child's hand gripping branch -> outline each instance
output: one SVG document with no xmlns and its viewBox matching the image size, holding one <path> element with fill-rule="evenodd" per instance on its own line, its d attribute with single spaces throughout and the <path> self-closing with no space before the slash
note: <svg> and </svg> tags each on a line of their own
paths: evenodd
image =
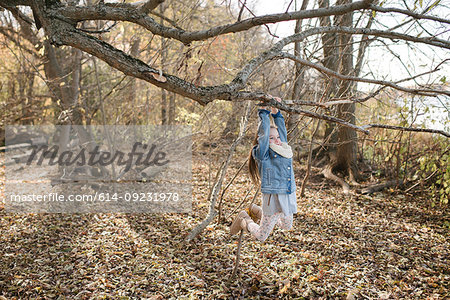
<svg viewBox="0 0 450 300">
<path fill-rule="evenodd" d="M 269 106 L 262 106 L 261 109 L 263 109 L 271 111 L 272 114 L 276 114 L 279 111 L 278 108 Z M 281 103 L 281 98 L 277 97 L 273 97 L 276 101 Z"/>
<path fill-rule="evenodd" d="M 231 234 L 235 234 L 242 229 L 249 232 L 256 238 L 261 241 L 265 240 L 273 229 L 276 224 L 285 229 L 291 229 L 293 221 L 293 214 L 297 212 L 297 206 L 295 192 L 296 188 L 292 162 L 292 152 L 291 148 L 287 143 L 287 134 L 284 117 L 278 109 L 271 107 L 270 112 L 267 106 L 258 110 L 260 121 L 257 134 L 254 141 L 249 157 L 249 169 L 250 175 L 255 184 L 261 182 L 262 202 L 262 208 L 253 204 L 249 207 L 250 215 L 255 216 L 255 220 L 252 219 L 246 211 L 241 211 L 231 226 Z M 274 120 L 274 125 L 270 124 L 270 113 Z M 281 103 L 281 99 L 276 97 L 275 100 Z M 254 223 L 260 219 L 260 225 Z"/>
</svg>

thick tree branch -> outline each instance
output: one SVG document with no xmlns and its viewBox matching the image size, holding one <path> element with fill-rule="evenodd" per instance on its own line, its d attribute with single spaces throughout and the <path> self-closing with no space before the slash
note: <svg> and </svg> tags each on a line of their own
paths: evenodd
<svg viewBox="0 0 450 300">
<path fill-rule="evenodd" d="M 278 102 L 272 97 L 262 93 L 249 92 L 241 91 L 243 92 L 238 92 L 235 99 L 239 101 L 246 100 L 255 100 L 260 101 L 264 103 L 264 105 L 269 105 L 277 108 L 284 111 L 303 115 L 314 118 L 336 123 L 346 127 L 348 127 L 360 132 L 367 134 L 369 133 L 365 128 L 355 125 L 338 118 L 327 115 L 321 114 L 307 110 L 304 110 L 287 106 L 287 104 L 282 103 Z"/>
<path fill-rule="evenodd" d="M 259 56 L 253 59 L 241 70 L 230 84 L 203 87 L 194 85 L 175 76 L 163 73 L 167 81 L 163 82 L 156 80 L 152 74 L 158 74 L 159 70 L 155 69 L 115 48 L 105 42 L 88 35 L 74 28 L 67 23 L 59 20 L 59 25 L 52 23 L 54 33 L 51 35 L 54 43 L 68 45 L 79 49 L 97 57 L 103 60 L 112 66 L 128 75 L 145 80 L 157 86 L 195 100 L 204 105 L 216 99 L 241 101 L 244 100 L 256 100 L 267 101 L 268 98 L 262 94 L 244 91 L 238 91 L 244 89 L 250 75 L 262 64 L 267 61 L 280 55 L 281 51 L 284 46 L 297 40 L 301 40 L 309 36 L 325 32 L 349 31 L 350 33 L 368 34 L 367 30 L 363 29 L 359 30 L 350 28 L 340 27 L 332 27 L 316 28 L 285 38 L 279 42 L 273 47 Z M 324 115 L 319 114 L 304 110 L 284 106 L 279 108 L 288 112 L 292 112 L 341 124 L 341 125 L 350 127 L 361 132 L 367 133 L 367 131 L 359 127 L 339 119 Z M 368 31 L 373 34 L 373 29 Z M 275 107 L 278 103 L 273 103 Z"/>
<path fill-rule="evenodd" d="M 231 83 L 213 86 L 198 86 L 172 75 L 164 73 L 154 68 L 99 39 L 89 35 L 75 28 L 73 22 L 64 18 L 48 15 L 48 11 L 60 11 L 56 8 L 45 8 L 42 0 L 35 0 L 32 5 L 41 20 L 51 43 L 58 45 L 68 45 L 100 58 L 114 68 L 121 71 L 127 75 L 142 79 L 164 89 L 195 100 L 203 105 L 217 99 L 230 101 L 259 100 L 285 111 L 301 114 L 311 117 L 337 123 L 351 128 L 361 132 L 368 133 L 364 128 L 354 125 L 337 118 L 291 107 L 278 103 L 270 97 L 262 93 L 249 92 L 244 90 L 251 74 L 255 72 L 259 66 L 269 60 L 279 57 L 283 48 L 290 43 L 302 40 L 309 36 L 317 34 L 338 32 L 342 33 L 371 35 L 415 41 L 441 47 L 450 46 L 449 42 L 433 38 L 418 38 L 402 34 L 362 28 L 332 27 L 323 27 L 313 28 L 286 38 L 275 44 L 272 48 L 251 60 L 244 66 Z M 130 18 L 137 16 L 142 17 L 142 13 L 134 11 Z M 313 10 L 309 12 L 322 11 L 322 13 L 331 13 L 326 10 Z M 70 11 L 71 7 L 65 7 L 64 10 Z M 337 12 L 333 10 L 333 15 Z M 271 20 L 275 22 L 280 20 Z"/>
<path fill-rule="evenodd" d="M 157 73 L 158 71 L 148 66 L 140 60 L 131 57 L 119 50 L 113 48 L 104 42 L 90 37 L 83 33 L 73 29 L 62 36 L 59 35 L 62 40 L 60 42 L 64 40 L 65 44 L 78 48 L 103 60 L 112 66 L 128 75 L 136 77 L 147 81 L 155 85 L 196 100 L 203 105 L 216 99 L 241 101 L 246 100 L 257 100 L 269 103 L 287 112 L 291 112 L 300 114 L 315 118 L 337 123 L 367 134 L 369 132 L 360 127 L 331 116 L 320 114 L 313 112 L 290 107 L 280 104 L 265 94 L 243 91 L 237 91 L 238 84 L 234 83 L 227 85 L 199 87 L 189 83 L 175 76 L 163 74 L 167 79 L 166 83 L 158 81 L 149 73 Z M 108 47 L 112 48 L 107 52 Z"/>
<path fill-rule="evenodd" d="M 152 18 L 138 10 L 133 5 L 127 4 L 101 4 L 94 6 L 72 7 L 63 7 L 51 9 L 48 12 L 51 17 L 58 18 L 66 18 L 73 21 L 96 20 L 104 20 L 127 21 L 137 24 L 145 28 L 154 34 L 164 37 L 178 40 L 186 44 L 196 41 L 205 40 L 222 34 L 241 32 L 257 26 L 285 21 L 335 15 L 341 15 L 353 11 L 368 8 L 372 0 L 364 0 L 349 4 L 317 9 L 293 12 L 274 14 L 251 18 L 234 23 L 213 27 L 209 29 L 191 32 L 164 26 L 158 23 Z"/>
<path fill-rule="evenodd" d="M 3 8 L 9 9 L 9 8 L 21 5 L 26 6 L 30 6 L 31 4 L 31 0 L 4 0 L 0 1 L 0 6 L 5 7 Z"/>
</svg>

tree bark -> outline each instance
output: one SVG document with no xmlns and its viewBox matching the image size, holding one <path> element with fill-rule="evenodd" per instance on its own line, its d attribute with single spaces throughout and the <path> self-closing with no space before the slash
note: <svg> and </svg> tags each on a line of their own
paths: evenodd
<svg viewBox="0 0 450 300">
<path fill-rule="evenodd" d="M 323 63 L 324 67 L 325 67 L 336 72 L 338 71 L 338 59 L 337 34 L 331 33 L 325 33 L 322 35 L 323 55 L 324 56 Z M 325 130 L 324 145 L 327 152 L 335 151 L 334 145 L 336 144 L 337 140 L 337 135 L 334 133 L 335 129 L 335 124 L 327 122 L 325 124 L 326 128 Z M 336 96 L 338 87 L 338 82 L 336 78 L 332 77 L 331 79 L 324 88 L 324 97 L 328 99 Z M 320 18 L 320 26 L 331 26 L 332 24 L 331 18 L 328 16 Z M 329 0 L 319 0 L 319 7 L 324 8 L 329 7 Z M 335 107 L 332 107 L 330 112 L 335 113 Z"/>
<path fill-rule="evenodd" d="M 299 136 L 298 123 L 301 117 L 297 114 L 289 114 L 289 117 L 287 121 L 288 135 L 288 141 L 294 141 L 290 143 L 294 146 L 293 150 L 298 152 L 299 150 L 297 146 L 298 145 L 297 140 Z M 296 62 L 295 64 L 294 79 L 294 83 L 292 93 L 292 99 L 301 99 L 301 93 L 304 81 L 304 76 L 303 67 L 300 63 Z M 301 42 L 297 40 L 294 44 L 294 55 L 301 58 Z M 302 21 L 301 19 L 296 21 L 295 34 L 301 33 Z M 303 0 L 300 10 L 305 10 L 308 4 L 308 0 Z M 297 2 L 295 2 L 295 10 L 297 10 Z"/>
<path fill-rule="evenodd" d="M 357 136 L 356 131 L 339 126 L 337 131 L 338 139 L 336 162 L 334 168 L 343 172 L 349 175 L 350 182 L 355 183 L 359 176 L 357 165 Z M 340 72 L 345 75 L 353 75 L 353 40 L 352 35 L 339 34 L 338 37 L 339 50 L 340 54 L 339 57 L 341 61 Z M 355 124 L 355 103 L 349 103 L 347 104 L 342 104 L 337 106 L 337 116 L 352 124 Z M 338 93 L 338 97 L 341 98 L 351 97 L 354 93 L 354 82 L 346 80 L 340 82 L 340 87 Z M 340 26 L 352 27 L 353 23 L 353 13 L 351 12 L 337 17 L 337 25 Z M 344 4 L 351 3 L 351 0 L 339 0 L 338 3 Z"/>
<path fill-rule="evenodd" d="M 168 119 L 167 100 L 167 93 L 165 89 L 161 87 L 161 124 L 164 125 L 168 123 Z M 166 62 L 168 53 L 167 44 L 167 39 L 163 37 L 161 37 L 161 52 L 160 50 L 161 56 L 161 70 L 165 70 Z M 160 8 L 160 11 L 161 15 L 164 11 L 164 8 L 162 4 L 158 7 Z M 164 21 L 161 17 L 161 22 L 160 20 L 161 25 L 164 25 Z"/>
<path fill-rule="evenodd" d="M 349 193 L 349 186 L 344 180 L 334 173 L 338 171 L 344 175 L 348 175 L 351 183 L 356 184 L 359 176 L 357 165 L 357 136 L 356 131 L 346 127 L 338 126 L 334 123 L 327 123 L 324 139 L 325 149 L 325 153 L 328 157 L 328 164 L 323 171 L 323 175 L 329 179 L 338 182 L 342 187 L 345 194 Z M 352 35 L 340 34 L 334 35 L 327 33 L 322 36 L 324 59 L 324 66 L 329 69 L 345 76 L 350 76 L 354 74 L 353 67 L 353 48 L 352 44 L 353 40 Z M 326 94 L 327 98 L 350 98 L 353 94 L 354 85 L 353 81 L 347 80 L 340 80 L 333 78 L 326 90 Z M 355 103 L 339 104 L 332 108 L 334 114 L 338 117 L 352 124 L 355 124 Z M 343 15 L 336 16 L 334 21 L 336 26 L 352 27 L 353 23 L 353 13 L 350 12 Z M 332 20 L 328 17 L 320 18 L 321 26 L 329 26 Z M 319 6 L 324 7 L 329 5 L 329 0 L 321 0 Z M 347 4 L 351 3 L 351 0 L 338 0 L 337 5 Z"/>
</svg>

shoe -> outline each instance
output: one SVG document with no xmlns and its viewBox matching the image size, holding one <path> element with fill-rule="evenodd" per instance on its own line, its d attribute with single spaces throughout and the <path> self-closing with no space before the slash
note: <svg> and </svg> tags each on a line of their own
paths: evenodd
<svg viewBox="0 0 450 300">
<path fill-rule="evenodd" d="M 259 223 L 259 222 L 262 217 L 263 212 L 261 207 L 258 206 L 254 204 L 251 204 L 249 208 L 249 214 L 252 219 L 255 223 Z"/>
<path fill-rule="evenodd" d="M 248 228 L 247 227 L 249 223 L 253 222 L 253 221 L 245 210 L 242 210 L 235 219 L 230 227 L 230 234 L 233 235 L 237 233 L 241 230 L 248 232 Z"/>
</svg>

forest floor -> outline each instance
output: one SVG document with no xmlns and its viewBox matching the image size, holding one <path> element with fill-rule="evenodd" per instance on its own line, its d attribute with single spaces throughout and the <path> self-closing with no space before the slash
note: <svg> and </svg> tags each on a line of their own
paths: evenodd
<svg viewBox="0 0 450 300">
<path fill-rule="evenodd" d="M 239 235 L 229 237 L 229 226 L 235 214 L 228 216 L 238 206 L 251 187 L 248 175 L 240 174 L 223 196 L 223 209 L 227 222 L 218 225 L 216 220 L 190 244 L 183 241 L 191 229 L 206 216 L 209 206 L 207 199 L 211 180 L 215 175 L 215 170 L 209 172 L 209 161 L 217 162 L 220 158 L 198 153 L 193 156 L 193 212 L 186 214 L 8 214 L 0 206 L 0 299 L 48 298 L 63 299 L 135 299 L 139 298 L 156 299 L 278 298 L 311 299 L 442 299 L 450 297 L 450 244 L 448 207 L 431 207 L 429 199 L 386 191 L 371 196 L 353 195 L 344 198 L 340 188 L 317 175 L 312 177 L 306 189 L 306 197 L 301 198 L 297 189 L 298 212 L 295 216 L 293 230 L 286 232 L 277 228 L 263 244 L 245 233 L 242 250 L 240 269 L 236 277 L 230 281 Z M 296 163 L 295 168 L 298 188 L 304 175 L 302 167 Z M 227 181 L 236 173 L 241 163 L 234 162 L 228 171 Z M 1 191 L 4 196 L 5 166 L 0 168 Z M 2 153 L 0 159 L 1 166 L 4 158 Z"/>
</svg>

